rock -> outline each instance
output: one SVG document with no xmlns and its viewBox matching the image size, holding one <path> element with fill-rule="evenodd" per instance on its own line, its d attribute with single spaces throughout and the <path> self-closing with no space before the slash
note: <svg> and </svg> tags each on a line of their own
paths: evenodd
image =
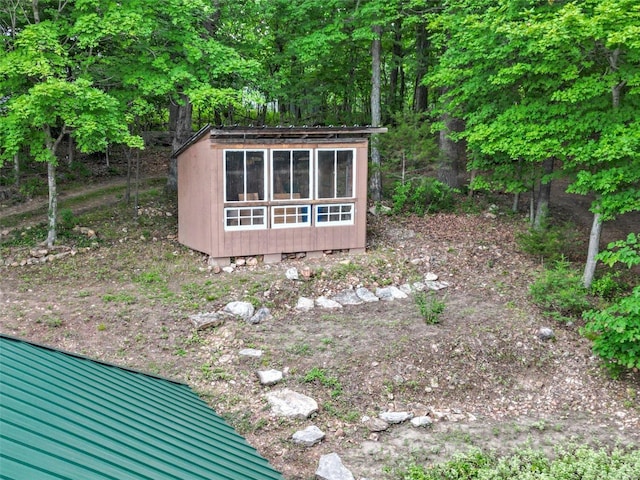
<svg viewBox="0 0 640 480">
<path fill-rule="evenodd" d="M 303 311 L 308 311 L 314 308 L 315 305 L 314 300 L 306 297 L 300 297 L 296 305 L 296 310 Z"/>
<path fill-rule="evenodd" d="M 282 380 L 283 376 L 283 372 L 273 369 L 263 371 L 257 371 L 257 375 L 262 385 L 273 385 L 277 383 Z"/>
<path fill-rule="evenodd" d="M 538 332 L 538 338 L 543 341 L 546 341 L 551 340 L 555 338 L 555 334 L 553 330 L 551 328 L 545 327 L 541 327 Z"/>
<path fill-rule="evenodd" d="M 253 358 L 259 358 L 263 355 L 263 351 L 261 350 L 250 348 L 246 348 L 248 349 L 243 349 L 238 352 L 240 356 L 243 356 Z"/>
<path fill-rule="evenodd" d="M 313 425 L 303 429 L 305 430 L 298 431 L 293 435 L 292 439 L 294 443 L 309 447 L 313 446 L 321 441 L 325 438 L 325 433 L 321 431 L 318 427 Z"/>
<path fill-rule="evenodd" d="M 272 318 L 272 316 L 269 308 L 265 307 L 261 307 L 247 322 L 251 324 L 257 324 Z"/>
<path fill-rule="evenodd" d="M 426 427 L 431 426 L 433 422 L 431 418 L 428 416 L 418 416 L 420 417 L 415 417 L 410 420 L 411 424 L 415 427 L 417 428 L 422 427 Z"/>
<path fill-rule="evenodd" d="M 299 278 L 299 274 L 297 268 L 293 267 L 294 268 L 289 268 L 285 273 L 286 278 L 290 280 L 298 280 Z"/>
<path fill-rule="evenodd" d="M 320 458 L 318 467 L 315 473 L 317 480 L 354 480 L 354 476 L 343 464 L 339 456 L 335 453 L 330 453 L 332 454 L 322 455 Z"/>
<path fill-rule="evenodd" d="M 384 205 L 378 204 L 375 205 L 369 208 L 368 212 L 373 215 L 379 215 L 388 214 L 393 210 L 389 207 Z"/>
<path fill-rule="evenodd" d="M 335 301 L 324 296 L 320 296 L 315 300 L 315 304 L 320 307 L 322 308 L 329 309 L 340 309 L 344 307 L 339 303 Z"/>
<path fill-rule="evenodd" d="M 434 291 L 438 291 L 446 288 L 450 285 L 448 282 L 442 281 L 425 281 L 425 286 L 426 288 Z"/>
<path fill-rule="evenodd" d="M 426 285 L 422 282 L 414 282 L 411 287 L 412 287 L 412 290 L 419 292 L 421 292 L 425 290 L 426 289 Z"/>
<path fill-rule="evenodd" d="M 249 266 L 257 266 L 258 264 L 259 263 L 257 258 L 255 257 L 248 257 L 250 258 L 246 259 L 246 265 Z"/>
<path fill-rule="evenodd" d="M 233 273 L 235 269 L 235 266 L 231 265 L 230 265 L 222 268 L 222 271 L 226 273 Z"/>
<path fill-rule="evenodd" d="M 364 287 L 359 287 L 361 288 L 357 288 L 355 292 L 358 297 L 359 298 L 365 302 L 375 302 L 379 301 L 379 298 L 372 292 L 366 288 Z"/>
<path fill-rule="evenodd" d="M 387 430 L 389 428 L 389 424 L 381 418 L 370 418 L 366 417 L 368 418 L 363 422 L 364 426 L 368 428 L 372 432 L 379 432 Z"/>
<path fill-rule="evenodd" d="M 439 277 L 438 276 L 438 275 L 432 272 L 428 272 L 430 273 L 425 274 L 424 279 L 425 282 L 428 282 L 437 281 Z"/>
<path fill-rule="evenodd" d="M 392 285 L 390 286 L 376 289 L 376 295 L 382 300 L 394 300 L 398 299 L 407 298 L 407 294 L 398 288 Z"/>
<path fill-rule="evenodd" d="M 410 284 L 406 283 L 404 284 L 403 284 L 398 287 L 400 290 L 402 292 L 407 296 L 411 294 L 412 292 L 412 288 Z"/>
<path fill-rule="evenodd" d="M 246 259 L 242 257 L 238 257 L 240 258 L 236 258 L 235 263 L 235 265 L 238 267 L 247 265 L 246 264 Z"/>
<path fill-rule="evenodd" d="M 377 288 L 375 293 L 377 297 L 379 297 L 380 300 L 385 301 L 391 301 L 395 298 L 392 292 L 389 287 L 380 287 L 378 288 Z"/>
<path fill-rule="evenodd" d="M 392 424 L 396 424 L 404 422 L 413 418 L 413 414 L 409 412 L 382 412 L 379 414 L 379 418 L 388 423 Z"/>
<path fill-rule="evenodd" d="M 223 324 L 228 316 L 229 315 L 221 311 L 217 311 L 219 312 L 200 313 L 189 316 L 189 319 L 193 322 L 194 326 L 197 330 L 202 330 L 207 328 L 211 328 L 219 326 Z"/>
<path fill-rule="evenodd" d="M 288 389 L 282 389 L 282 390 L 271 392 L 266 395 L 266 399 L 271 406 L 272 412 L 274 415 L 286 417 L 290 418 L 303 419 L 307 418 L 318 410 L 317 402 L 311 398 L 307 396 Z"/>
<path fill-rule="evenodd" d="M 229 303 L 225 306 L 224 311 L 236 316 L 243 318 L 246 321 L 250 321 L 254 313 L 254 308 L 252 304 L 248 302 L 235 301 Z"/>
<path fill-rule="evenodd" d="M 359 305 L 365 302 L 351 289 L 346 289 L 332 297 L 332 301 L 333 300 L 339 303 L 344 306 L 353 305 Z"/>
<path fill-rule="evenodd" d="M 309 266 L 305 266 L 301 268 L 300 273 L 300 274 L 304 280 L 310 280 L 313 276 L 313 271 Z"/>
</svg>

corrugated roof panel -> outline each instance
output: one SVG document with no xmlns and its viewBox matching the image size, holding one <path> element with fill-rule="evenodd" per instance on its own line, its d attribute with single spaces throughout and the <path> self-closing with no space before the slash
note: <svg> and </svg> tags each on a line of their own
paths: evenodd
<svg viewBox="0 0 640 480">
<path fill-rule="evenodd" d="M 186 385 L 114 366 L 0 335 L 1 344 L 0 355 L 2 398 L 0 405 L 2 427 L 0 431 L 0 478 L 138 479 L 282 479 L 281 475 L 220 417 L 192 392 Z"/>
</svg>

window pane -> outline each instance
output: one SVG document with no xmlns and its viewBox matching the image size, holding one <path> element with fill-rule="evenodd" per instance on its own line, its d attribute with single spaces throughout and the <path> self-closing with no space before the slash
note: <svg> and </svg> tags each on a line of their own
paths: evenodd
<svg viewBox="0 0 640 480">
<path fill-rule="evenodd" d="M 318 191 L 318 198 L 334 198 L 334 151 L 318 151 L 318 183 L 317 187 Z"/>
<path fill-rule="evenodd" d="M 290 199 L 291 188 L 290 181 L 290 151 L 273 151 L 273 187 L 274 199 Z"/>
<path fill-rule="evenodd" d="M 226 185 L 226 201 L 239 201 L 239 195 L 244 193 L 244 152 L 226 152 L 225 157 Z"/>
<path fill-rule="evenodd" d="M 309 151 L 293 151 L 293 198 L 303 198 L 305 199 L 310 198 L 309 184 L 310 186 L 310 155 Z"/>
<path fill-rule="evenodd" d="M 337 154 L 336 168 L 337 172 L 336 179 L 336 197 L 353 197 L 353 151 L 338 151 Z"/>
<path fill-rule="evenodd" d="M 264 153 L 260 151 L 246 151 L 246 170 L 247 174 L 246 189 L 247 199 L 251 199 L 254 198 L 257 192 L 258 200 L 265 200 L 265 194 L 264 182 L 265 174 L 265 168 Z"/>
</svg>

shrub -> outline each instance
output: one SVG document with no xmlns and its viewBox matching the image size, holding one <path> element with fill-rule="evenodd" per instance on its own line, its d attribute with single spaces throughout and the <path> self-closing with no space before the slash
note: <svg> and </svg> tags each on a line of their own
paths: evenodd
<svg viewBox="0 0 640 480">
<path fill-rule="evenodd" d="M 599 449 L 584 445 L 559 448 L 554 460 L 548 459 L 542 452 L 529 449 L 523 449 L 503 457 L 477 450 L 457 455 L 451 461 L 426 467 L 417 465 L 411 466 L 397 477 L 403 480 L 471 480 L 475 479 L 510 480 L 570 480 L 579 479 L 624 480 L 640 477 L 640 451 L 616 449 L 611 450 Z"/>
<path fill-rule="evenodd" d="M 453 211 L 455 207 L 455 190 L 443 183 L 431 177 L 418 177 L 407 181 L 395 183 L 392 197 L 393 201 L 393 209 L 394 213 L 413 213 L 421 216 L 428 213 Z"/>
<path fill-rule="evenodd" d="M 577 231 L 574 225 L 569 223 L 559 226 L 551 226 L 543 225 L 538 229 L 531 228 L 526 232 L 517 234 L 516 239 L 521 250 L 526 253 L 547 262 L 554 262 L 562 259 L 565 254 L 574 250 L 577 243 Z"/>
<path fill-rule="evenodd" d="M 436 298 L 433 294 L 427 294 L 423 292 L 417 292 L 414 297 L 420 313 L 427 324 L 436 324 L 440 322 L 440 315 L 443 313 L 446 306 L 445 302 Z"/>
<path fill-rule="evenodd" d="M 605 360 L 613 373 L 619 373 L 622 367 L 633 368 L 640 368 L 640 286 L 636 286 L 629 296 L 620 298 L 604 309 L 584 312 L 583 317 L 587 322 L 580 333 L 593 340 L 593 349 L 599 356 Z M 611 267 L 617 263 L 623 263 L 630 268 L 640 264 L 640 245 L 637 234 L 630 234 L 627 239 L 608 244 L 608 249 L 600 253 L 597 258 Z"/>
<path fill-rule="evenodd" d="M 529 293 L 534 303 L 541 307 L 546 314 L 560 321 L 570 321 L 574 318 L 579 317 L 590 305 L 587 295 L 588 291 L 583 285 L 580 273 L 571 267 L 568 261 L 562 259 L 555 262 L 554 267 L 543 271 L 530 287 Z"/>
</svg>

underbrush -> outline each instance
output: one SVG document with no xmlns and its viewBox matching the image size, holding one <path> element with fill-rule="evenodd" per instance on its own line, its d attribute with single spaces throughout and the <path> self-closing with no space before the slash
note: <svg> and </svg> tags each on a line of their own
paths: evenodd
<svg viewBox="0 0 640 480">
<path fill-rule="evenodd" d="M 447 462 L 430 466 L 414 465 L 393 477 L 403 480 L 471 480 L 475 479 L 492 480 L 575 480 L 579 479 L 608 480 L 628 480 L 640 478 L 640 451 L 617 448 L 611 450 L 580 445 L 571 445 L 558 448 L 555 458 L 551 459 L 541 452 L 530 449 L 524 449 L 507 456 L 499 457 L 495 453 L 475 450 L 456 456 Z"/>
</svg>

